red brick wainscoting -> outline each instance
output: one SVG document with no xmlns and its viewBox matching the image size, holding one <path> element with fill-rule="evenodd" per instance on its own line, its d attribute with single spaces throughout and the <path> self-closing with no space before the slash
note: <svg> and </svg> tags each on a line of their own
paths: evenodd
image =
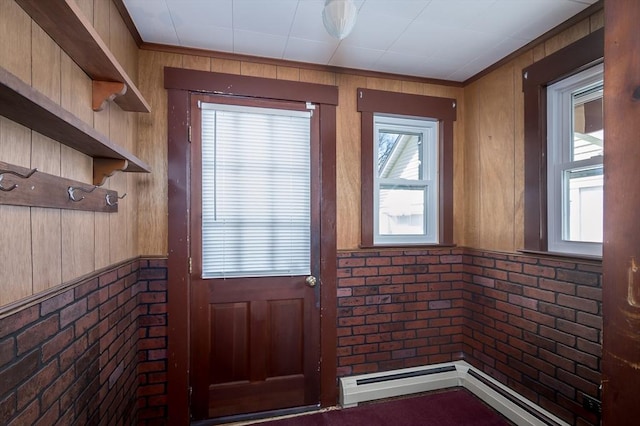
<svg viewBox="0 0 640 426">
<path fill-rule="evenodd" d="M 337 312 L 338 332 L 338 375 L 343 376 L 395 369 L 462 359 L 464 312 L 462 260 L 462 249 L 448 249 L 444 250 L 343 252 L 338 254 L 338 305 Z"/>
<path fill-rule="evenodd" d="M 582 408 L 583 394 L 599 398 L 602 321 L 601 302 L 601 267 L 599 262 L 581 262 L 524 255 L 510 255 L 463 248 L 420 250 L 349 251 L 338 254 L 338 375 L 343 376 L 463 359 L 571 424 L 599 424 L 597 415 Z"/>
<path fill-rule="evenodd" d="M 159 349 L 151 346 L 156 334 L 164 334 L 158 338 L 166 339 L 165 293 L 166 281 L 166 261 L 133 259 L 88 278 L 32 299 L 11 311 L 6 307 L 0 319 L 0 424 L 15 425 L 94 424 L 134 424 L 137 417 L 152 417 L 151 413 L 164 416 L 164 400 L 157 395 L 164 392 L 166 342 L 157 342 Z"/>
<path fill-rule="evenodd" d="M 597 415 L 582 408 L 584 394 L 600 399 L 602 324 L 602 279 L 600 262 L 581 262 L 523 255 L 509 255 L 465 249 L 464 262 L 465 335 L 464 344 L 465 360 L 559 417 L 571 424 L 600 424 Z"/>
<path fill-rule="evenodd" d="M 602 323 L 601 300 L 602 279 L 600 263 L 552 259 L 538 256 L 504 254 L 461 248 L 429 250 L 370 250 L 342 252 L 338 254 L 338 311 L 337 326 L 338 374 L 342 376 L 463 359 L 571 424 L 598 425 L 598 417 L 582 408 L 583 394 L 599 398 Z M 167 353 L 167 259 L 134 259 L 39 298 L 0 316 L 0 424 L 126 424 L 161 425 L 166 423 Z"/>
</svg>

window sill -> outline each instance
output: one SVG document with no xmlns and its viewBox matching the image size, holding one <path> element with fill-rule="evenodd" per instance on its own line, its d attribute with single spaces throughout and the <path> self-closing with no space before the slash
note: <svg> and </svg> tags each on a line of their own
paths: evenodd
<svg viewBox="0 0 640 426">
<path fill-rule="evenodd" d="M 602 263 L 602 256 L 596 256 L 564 253 L 558 252 L 541 251 L 522 249 L 516 251 L 520 252 L 518 253 L 528 254 L 546 257 L 551 258 L 556 258 L 566 260 L 575 260 L 588 261 L 596 263 Z"/>
<path fill-rule="evenodd" d="M 438 249 L 455 248 L 458 246 L 455 244 L 412 244 L 407 243 L 403 244 L 395 244 L 373 245 L 366 245 L 360 244 L 359 247 L 361 249 Z"/>
</svg>

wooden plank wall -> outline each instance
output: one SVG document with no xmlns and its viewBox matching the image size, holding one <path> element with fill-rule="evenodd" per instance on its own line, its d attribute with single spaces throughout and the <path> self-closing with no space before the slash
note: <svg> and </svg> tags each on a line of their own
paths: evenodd
<svg viewBox="0 0 640 426">
<path fill-rule="evenodd" d="M 112 214 L 0 205 L 0 306 L 32 295 L 139 254 L 137 247 L 137 175 L 119 173 L 109 179 L 105 187 L 129 194 L 119 204 L 119 212 Z M 117 105 L 110 103 L 101 112 L 93 112 L 91 105 L 91 80 L 13 0 L 0 0 L 0 65 L 131 152 L 136 153 L 138 120 L 135 113 L 122 111 Z M 87 183 L 92 182 L 92 159 L 87 156 L 0 116 L 0 160 Z M 138 49 L 111 0 L 75 0 L 126 71 L 135 79 L 138 73 Z"/>
<path fill-rule="evenodd" d="M 151 105 L 152 114 L 139 116 L 140 143 L 138 152 L 150 165 L 155 173 L 143 177 L 143 189 L 140 195 L 140 211 L 144 212 L 139 221 L 140 249 L 144 254 L 167 255 L 167 149 L 166 145 L 167 119 L 166 92 L 163 88 L 163 67 L 167 66 L 278 79 L 334 85 L 339 86 L 339 101 L 337 115 L 337 249 L 358 249 L 360 234 L 360 117 L 356 107 L 356 91 L 358 87 L 416 94 L 446 97 L 458 99 L 459 110 L 454 132 L 456 149 L 455 174 L 455 200 L 456 232 L 462 232 L 462 202 L 463 168 L 460 162 L 464 124 L 463 91 L 461 87 L 443 86 L 396 79 L 374 78 L 366 76 L 293 67 L 238 60 L 145 50 L 140 50 L 140 57 L 140 90 Z"/>
<path fill-rule="evenodd" d="M 523 68 L 602 27 L 605 23 L 602 10 L 544 42 L 534 47 L 498 69 L 465 87 L 464 93 L 465 99 L 465 134 L 463 140 L 464 188 L 463 238 L 457 240 L 458 244 L 475 248 L 511 252 L 524 248 L 524 102 L 521 77 Z"/>
<path fill-rule="evenodd" d="M 360 118 L 356 108 L 356 87 L 410 93 L 458 98 L 458 118 L 454 130 L 454 239 L 458 245 L 512 252 L 523 246 L 523 103 L 520 76 L 522 68 L 604 25 L 602 12 L 596 14 L 464 88 L 415 82 L 401 79 L 382 78 L 196 55 L 138 50 L 111 0 L 76 0 L 111 50 L 134 80 L 139 76 L 139 88 L 153 109 L 150 114 L 128 113 L 111 102 L 101 113 L 91 111 L 90 80 L 24 12 L 13 0 L 0 0 L 0 64 L 151 165 L 152 174 L 115 174 L 105 186 L 129 195 L 119 203 L 119 214 L 109 214 L 4 206 L 0 206 L 0 218 L 5 226 L 0 226 L 0 306 L 36 293 L 138 254 L 167 256 L 167 203 L 166 92 L 163 87 L 163 67 L 168 66 L 336 85 L 340 93 L 337 122 L 337 246 L 339 250 L 357 249 L 360 238 Z M 87 182 L 91 180 L 91 159 L 0 116 L 0 160 Z"/>
<path fill-rule="evenodd" d="M 349 73 L 315 71 L 302 68 L 212 57 L 144 50 L 140 50 L 140 89 L 152 107 L 152 114 L 140 116 L 140 156 L 151 163 L 154 174 L 143 177 L 144 190 L 140 197 L 140 209 L 146 213 L 139 220 L 140 249 L 142 253 L 163 255 L 167 253 L 167 222 L 166 93 L 163 87 L 162 67 L 167 66 L 337 85 L 339 89 L 339 105 L 337 109 L 337 249 L 342 250 L 358 249 L 360 235 L 360 117 L 357 111 L 355 92 L 357 87 L 458 98 L 458 118 L 454 128 L 454 241 L 459 245 L 514 253 L 523 246 L 524 234 L 524 133 L 521 73 L 523 68 L 603 26 L 604 18 L 600 11 L 547 41 L 532 48 L 505 65 L 463 88 L 420 83 L 406 80 L 377 78 Z"/>
</svg>

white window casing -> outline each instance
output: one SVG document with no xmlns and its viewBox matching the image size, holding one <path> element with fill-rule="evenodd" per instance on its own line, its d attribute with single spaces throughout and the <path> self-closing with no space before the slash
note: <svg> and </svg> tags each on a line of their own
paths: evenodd
<svg viewBox="0 0 640 426">
<path fill-rule="evenodd" d="M 598 256 L 602 256 L 603 178 L 603 133 L 601 128 L 588 134 L 586 130 L 579 132 L 575 129 L 584 123 L 585 118 L 576 116 L 575 111 L 588 102 L 602 98 L 603 66 L 600 64 L 547 86 L 547 213 L 548 251 L 568 254 Z"/>
<path fill-rule="evenodd" d="M 374 244 L 379 245 L 438 244 L 438 215 L 439 211 L 438 176 L 438 121 L 425 119 L 374 114 L 374 168 Z"/>
</svg>

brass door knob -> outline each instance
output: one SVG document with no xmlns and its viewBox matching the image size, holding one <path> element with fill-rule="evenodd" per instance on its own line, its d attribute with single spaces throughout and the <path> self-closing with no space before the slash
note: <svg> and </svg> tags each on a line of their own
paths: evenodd
<svg viewBox="0 0 640 426">
<path fill-rule="evenodd" d="M 308 286 L 313 287 L 315 287 L 317 283 L 317 280 L 315 276 L 308 276 L 307 278 L 306 276 L 305 282 Z"/>
</svg>

